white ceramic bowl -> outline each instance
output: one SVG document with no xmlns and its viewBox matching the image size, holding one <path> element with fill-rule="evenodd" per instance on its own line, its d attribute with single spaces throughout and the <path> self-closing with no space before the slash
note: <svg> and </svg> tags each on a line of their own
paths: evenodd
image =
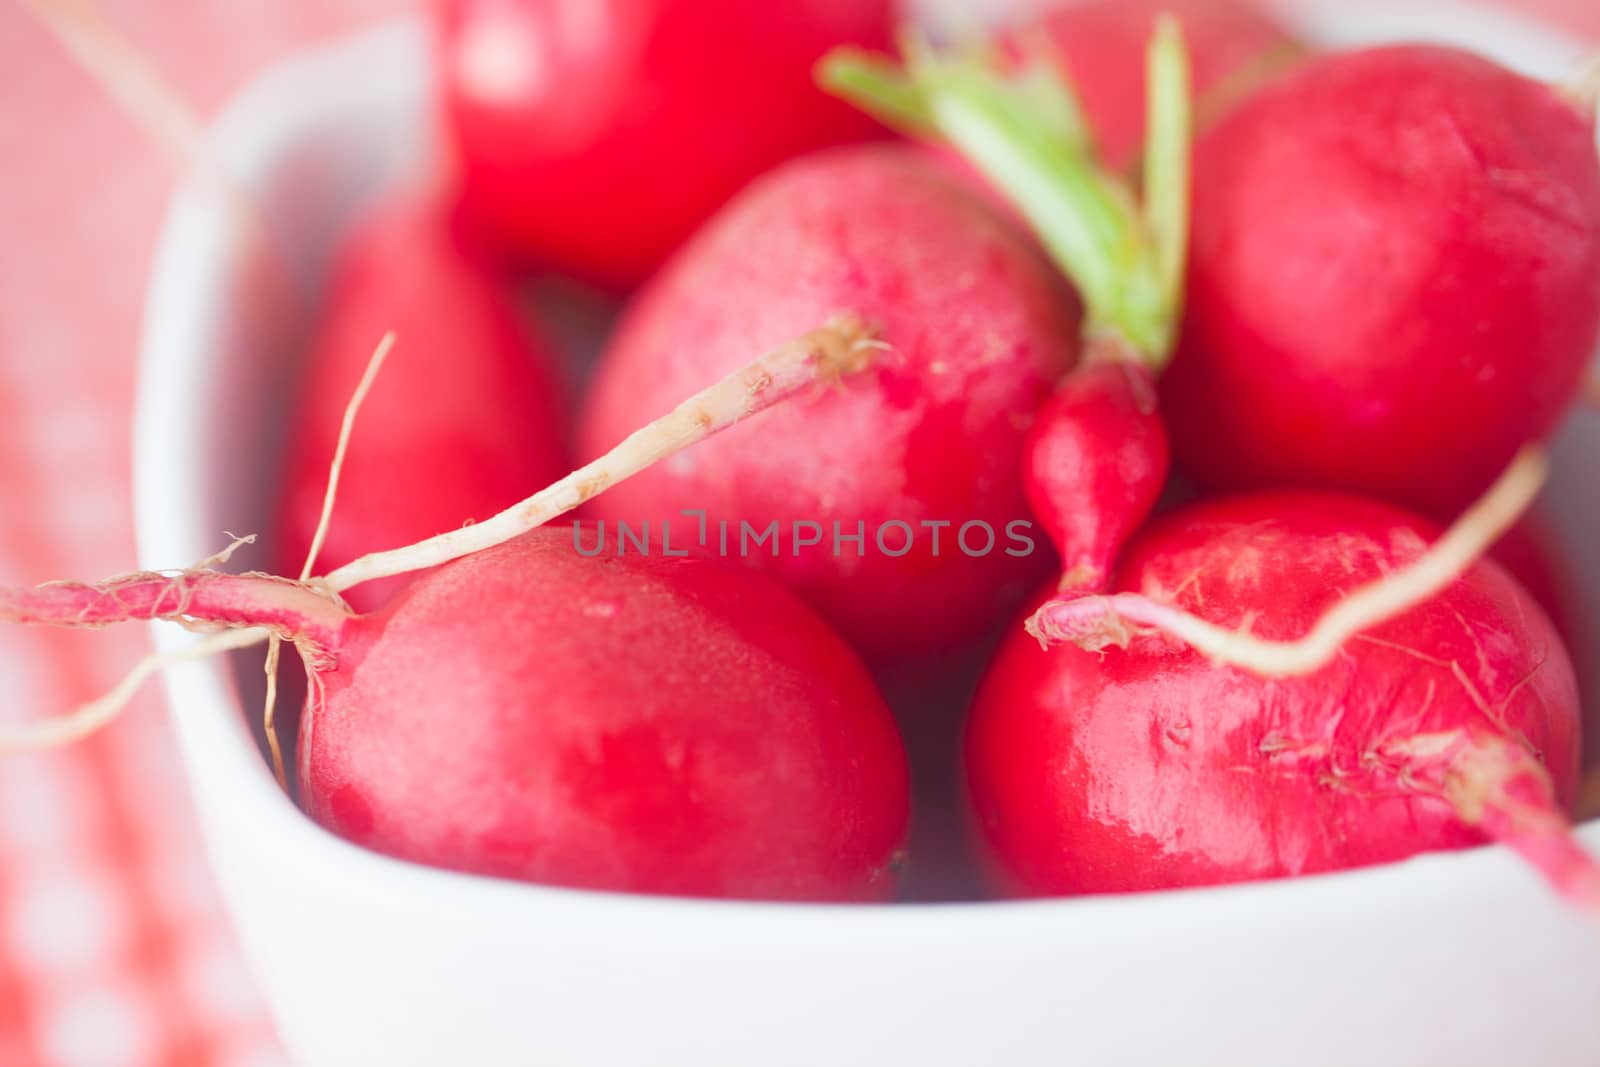
<svg viewBox="0 0 1600 1067">
<path fill-rule="evenodd" d="M 1341 875 L 1238 888 L 1055 902 L 853 908 L 684 902 L 560 890 L 461 876 L 391 861 L 347 845 L 311 824 L 276 788 L 254 745 L 233 674 L 215 661 L 170 672 L 171 707 L 217 877 L 289 1049 L 305 1067 L 509 1064 L 730 1067 L 1028 1064 L 1592 1064 L 1600 1062 L 1600 932 L 1561 907 L 1514 856 L 1496 847 Z M 168 566 L 207 557 L 230 530 L 263 529 L 272 412 L 285 387 L 285 352 L 302 325 L 293 314 L 260 314 L 259 285 L 217 202 L 194 188 L 177 196 L 160 243 L 149 299 L 136 439 L 137 524 L 144 565 Z M 244 95 L 218 127 L 224 157 L 265 207 L 303 290 L 314 293 L 327 251 L 354 204 L 419 153 L 426 110 L 426 50 L 416 25 L 394 25 L 285 63 Z M 1388 7 L 1313 19 L 1316 35 L 1340 43 L 1422 35 L 1470 44 L 1536 73 L 1559 74 L 1580 52 L 1574 43 L 1513 17 L 1460 7 Z M 1600 440 L 1600 419 L 1570 428 L 1558 497 L 1591 600 L 1600 603 L 1600 541 L 1600 506 L 1582 466 Z M 157 638 L 168 649 L 190 639 L 167 627 Z M 1600 828 L 1588 828 L 1586 842 L 1600 851 Z"/>
</svg>

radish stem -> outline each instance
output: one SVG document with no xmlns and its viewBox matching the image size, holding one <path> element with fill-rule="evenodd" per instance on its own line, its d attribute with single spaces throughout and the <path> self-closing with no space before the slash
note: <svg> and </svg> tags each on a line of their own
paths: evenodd
<svg viewBox="0 0 1600 1067">
<path fill-rule="evenodd" d="M 1152 244 L 1165 310 L 1172 318 L 1167 330 L 1174 331 L 1182 309 L 1190 227 L 1191 145 L 1193 137 L 1193 112 L 1189 94 L 1192 75 L 1179 24 L 1171 14 L 1159 17 L 1147 57 L 1148 142 L 1144 178 L 1144 222 Z M 1174 343 L 1170 335 L 1166 344 Z"/>
<path fill-rule="evenodd" d="M 776 404 L 814 384 L 832 382 L 863 369 L 882 346 L 870 327 L 853 314 L 841 313 L 823 327 L 786 344 L 682 403 L 672 412 L 629 436 L 610 452 L 489 520 L 398 549 L 364 556 L 312 583 L 338 593 L 365 582 L 426 569 L 508 541 L 576 508 L 603 491 L 667 457 Z"/>
<path fill-rule="evenodd" d="M 1078 101 L 1060 72 L 1060 60 L 1039 50 L 1026 52 L 1018 69 L 1006 72 L 991 50 L 976 44 L 946 54 L 913 37 L 905 43 L 903 72 L 889 61 L 853 50 L 836 51 L 825 60 L 819 76 L 824 86 L 886 121 L 922 135 L 942 137 L 957 148 L 1016 205 L 1084 297 L 1090 337 L 1112 339 L 1109 349 L 1143 361 L 1158 373 L 1171 358 L 1180 317 L 1187 244 L 1190 159 L 1193 120 L 1188 53 L 1176 19 L 1162 17 L 1149 49 L 1150 127 L 1146 155 L 1146 200 L 1143 206 L 1127 182 L 1097 165 Z"/>
<path fill-rule="evenodd" d="M 1515 850 L 1569 903 L 1591 914 L 1600 914 L 1600 865 L 1572 835 L 1572 824 L 1557 804 L 1549 771 L 1526 747 L 1504 737 L 1475 739 L 1454 756 L 1445 775 L 1443 794 L 1466 824 L 1480 826 L 1489 836 Z"/>
<path fill-rule="evenodd" d="M 349 612 L 337 599 L 306 584 L 265 575 L 233 575 L 202 569 L 172 573 L 147 572 L 121 576 L 93 584 L 69 582 L 52 583 L 29 589 L 0 589 L 0 622 L 92 629 L 134 620 L 166 620 L 200 629 L 217 628 L 275 630 L 294 640 L 307 640 L 323 648 L 333 647 Z"/>
<path fill-rule="evenodd" d="M 1520 453 L 1488 493 L 1474 505 L 1437 542 L 1407 567 L 1358 588 L 1328 610 L 1302 639 L 1287 642 L 1271 641 L 1219 626 L 1167 604 L 1133 593 L 1050 601 L 1027 622 L 1028 631 L 1046 647 L 1068 641 L 1089 650 L 1127 645 L 1136 626 L 1161 630 L 1214 659 L 1270 678 L 1314 673 L 1334 658 L 1348 639 L 1423 603 L 1449 585 L 1526 512 L 1548 478 L 1549 456 L 1542 446 L 1531 446 Z"/>
</svg>

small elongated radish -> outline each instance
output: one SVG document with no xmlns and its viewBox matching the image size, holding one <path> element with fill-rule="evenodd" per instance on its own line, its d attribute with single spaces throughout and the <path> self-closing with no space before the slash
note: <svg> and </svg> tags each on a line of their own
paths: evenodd
<svg viewBox="0 0 1600 1067">
<path fill-rule="evenodd" d="M 902 660 L 959 646 L 1003 619 L 1049 565 L 1048 553 L 1011 537 L 1027 519 L 1019 472 L 1024 437 L 1034 411 L 1075 358 L 1078 319 L 1072 298 L 1024 232 L 928 152 L 908 146 L 857 146 L 806 156 L 762 178 L 724 209 L 636 299 L 605 354 L 580 419 L 579 442 L 589 452 L 605 446 L 690 383 L 724 372 L 748 351 L 810 327 L 844 305 L 875 326 L 886 351 L 873 368 L 830 395 L 784 408 L 655 468 L 595 502 L 592 516 L 658 530 L 666 520 L 679 544 L 698 535 L 696 519 L 679 516 L 684 509 L 704 511 L 708 538 L 721 552 L 720 525 L 729 523 L 728 555 L 742 555 L 798 592 L 873 662 Z M 773 525 L 783 539 L 754 545 L 739 534 Z"/>
<path fill-rule="evenodd" d="M 643 280 L 701 223 L 750 180 L 792 156 L 877 135 L 872 123 L 818 91 L 811 82 L 811 67 L 829 48 L 850 42 L 877 48 L 889 40 L 895 11 L 890 0 L 790 0 L 775 4 L 726 0 L 438 0 L 435 23 L 446 129 L 458 164 L 464 205 L 484 237 L 523 257 L 599 283 L 626 288 Z"/>
<path fill-rule="evenodd" d="M 342 245 L 291 415 L 275 566 L 285 574 L 298 574 L 319 525 L 327 476 L 346 402 L 364 370 L 373 345 L 388 329 L 395 333 L 398 347 L 364 404 L 360 433 L 353 438 L 343 464 L 339 500 L 320 558 L 329 568 L 345 565 L 372 548 L 403 545 L 492 516 L 571 469 L 567 456 L 564 394 L 550 346 L 518 307 L 506 278 L 459 234 L 446 205 L 425 195 L 394 196 L 366 213 Z M 353 591 L 351 603 L 364 611 L 383 603 L 403 582 L 399 578 Z"/>
<path fill-rule="evenodd" d="M 941 54 L 912 41 L 903 70 L 888 61 L 850 50 L 833 55 L 821 74 L 825 83 L 912 132 L 949 141 L 1025 215 L 1081 295 L 1085 306 L 1084 357 L 1038 412 L 1023 451 L 1023 480 L 1028 502 L 1061 554 L 1063 591 L 1093 592 L 1105 586 L 1122 543 L 1152 512 L 1168 479 L 1169 450 L 1154 383 L 1171 356 L 1181 308 L 1188 222 L 1188 157 L 1192 121 L 1187 54 L 1178 23 L 1168 16 L 1159 20 L 1148 50 L 1150 147 L 1145 156 L 1144 196 L 1096 162 L 1081 103 L 1061 80 L 1052 55 L 1037 55 L 1015 70 L 981 47 L 965 55 Z"/>
<path fill-rule="evenodd" d="M 1200 121 L 1223 114 L 1254 90 L 1298 60 L 1305 51 L 1286 30 L 1255 5 L 1239 0 L 1091 0 L 1054 6 L 1039 17 L 1006 32 L 1023 43 L 1041 37 L 1056 51 L 1078 96 L 1102 160 L 1111 170 L 1124 171 L 1136 164 L 1148 138 L 1145 61 L 1149 41 L 1161 14 L 1175 16 L 1182 28 L 1191 58 L 1194 95 L 1199 102 Z"/>
<path fill-rule="evenodd" d="M 1449 513 L 1477 495 L 1521 446 L 1545 438 L 1578 396 L 1583 373 L 1600 337 L 1600 176 L 1592 101 L 1581 107 L 1553 88 L 1460 51 L 1404 45 L 1321 58 L 1255 96 L 1198 140 L 1189 311 L 1180 352 L 1162 386 L 1178 462 L 1218 487 L 1298 485 L 1357 489 L 1435 514 Z"/>
<path fill-rule="evenodd" d="M 0 590 L 0 621 L 93 628 L 136 619 L 165 619 L 198 630 L 223 630 L 210 648 L 235 647 L 269 633 L 294 642 L 312 676 L 300 734 L 301 798 L 310 815 L 355 843 L 435 866 L 564 885 L 662 893 L 771 899 L 874 900 L 889 896 L 908 818 L 907 769 L 892 717 L 861 664 L 840 639 L 789 593 L 760 576 L 718 561 L 676 557 L 591 558 L 577 551 L 574 531 L 527 530 L 650 462 L 806 387 L 858 369 L 870 354 L 859 335 L 842 326 L 786 346 L 695 397 L 612 453 L 482 526 L 366 559 L 315 582 L 222 573 L 213 562 L 183 572 L 135 574 L 93 585 L 58 583 L 29 590 Z M 433 567 L 374 614 L 354 615 L 333 591 L 400 571 L 402 554 L 413 568 Z M 82 734 L 69 721 L 48 724 L 41 743 L 62 743 Z"/>
<path fill-rule="evenodd" d="M 995 661 L 975 703 L 966 741 L 969 798 L 998 882 L 1006 892 L 1033 895 L 1134 891 L 1291 876 L 1392 861 L 1420 852 L 1500 841 L 1519 851 L 1558 892 L 1589 910 L 1600 908 L 1600 870 L 1571 838 L 1566 812 L 1576 789 L 1580 732 L 1576 687 L 1565 649 L 1546 616 L 1520 586 L 1492 562 L 1474 565 L 1435 595 L 1351 639 L 1309 673 L 1266 676 L 1222 663 L 1159 630 L 1134 625 L 1095 653 L 1069 645 L 1045 650 L 1018 630 Z M 1116 584 L 1126 595 L 1205 616 L 1207 624 L 1267 641 L 1296 640 L 1357 588 L 1418 563 L 1436 533 L 1429 523 L 1389 506 L 1354 496 L 1299 491 L 1213 501 L 1162 520 L 1130 547 Z"/>
</svg>

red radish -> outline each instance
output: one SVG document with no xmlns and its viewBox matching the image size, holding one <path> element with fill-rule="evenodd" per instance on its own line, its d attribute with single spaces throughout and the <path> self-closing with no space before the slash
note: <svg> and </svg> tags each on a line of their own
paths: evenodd
<svg viewBox="0 0 1600 1067">
<path fill-rule="evenodd" d="M 344 460 L 341 508 L 319 557 L 337 567 L 376 547 L 401 545 L 495 513 L 569 470 L 565 445 L 565 406 L 548 346 L 523 320 L 503 278 L 463 240 L 446 204 L 418 195 L 391 197 L 363 217 L 341 249 L 298 397 L 288 443 L 274 559 L 285 573 L 300 573 L 322 517 L 325 488 L 346 404 L 381 336 L 397 331 L 403 348 L 366 406 L 362 433 Z M 295 295 L 265 221 L 214 158 L 204 125 L 149 59 L 117 32 L 91 4 L 33 0 L 30 7 L 183 173 L 208 180 L 220 192 L 261 268 L 263 285 L 246 313 L 269 319 Z M 399 588 L 398 580 L 353 592 L 356 607 L 373 607 Z"/>
<path fill-rule="evenodd" d="M 1101 158 L 1112 169 L 1120 171 L 1135 165 L 1145 144 L 1147 111 L 1145 65 L 1147 46 L 1160 15 L 1169 14 L 1178 18 L 1191 55 L 1194 95 L 1224 94 L 1237 103 L 1229 88 L 1239 80 L 1249 79 L 1252 89 L 1303 51 L 1290 34 L 1255 6 L 1243 0 L 1089 0 L 1052 7 L 1045 15 L 1007 34 L 1027 48 L 1029 39 L 1042 37 L 1060 56 L 1096 140 Z"/>
<path fill-rule="evenodd" d="M 846 307 L 876 326 L 887 352 L 874 369 L 811 403 L 787 406 L 634 479 L 597 501 L 592 515 L 631 524 L 669 522 L 680 543 L 698 535 L 695 519 L 678 517 L 683 509 L 704 509 L 710 542 L 720 550 L 719 522 L 730 522 L 730 555 L 743 555 L 799 592 L 871 660 L 882 662 L 951 648 L 990 627 L 1020 602 L 1048 562 L 1013 524 L 1028 519 L 1018 472 L 1027 425 L 1052 384 L 1075 359 L 1077 320 L 1071 297 L 1026 236 L 930 154 L 902 145 L 837 149 L 793 162 L 759 181 L 725 209 L 635 301 L 604 357 L 579 425 L 585 451 L 608 445 L 689 384 L 723 372 L 750 351 L 809 328 Z M 778 522 L 781 544 L 740 549 L 740 522 L 758 531 Z M 802 548 L 791 541 L 795 523 L 813 523 L 800 532 L 820 543 Z M 865 534 L 860 543 L 835 543 L 835 527 L 843 535 Z M 993 541 L 974 525 L 961 542 L 963 525 L 987 522 Z"/>
<path fill-rule="evenodd" d="M 1187 53 L 1176 21 L 1163 17 L 1149 47 L 1150 150 L 1145 155 L 1144 204 L 1126 182 L 1096 165 L 1082 109 L 1051 62 L 1032 61 L 1007 72 L 986 49 L 951 57 L 911 41 L 903 71 L 892 62 L 849 50 L 832 56 L 821 72 L 825 83 L 917 134 L 947 137 L 1030 220 L 1068 277 L 1078 286 L 1087 310 L 1084 359 L 1040 410 L 1024 448 L 1022 476 L 1028 500 L 1062 557 L 1064 591 L 1090 592 L 1105 587 L 1122 542 L 1146 520 L 1163 493 L 1169 469 L 1168 436 L 1157 408 L 1156 379 L 1172 353 L 1181 303 L 1187 229 L 1188 161 L 1191 115 Z"/>
<path fill-rule="evenodd" d="M 275 636 L 294 641 L 312 677 L 300 735 L 301 795 L 311 815 L 350 839 L 405 858 L 451 868 L 575 886 L 770 899 L 865 900 L 887 897 L 908 818 L 907 771 L 892 718 L 860 662 L 806 607 L 761 576 L 716 561 L 665 556 L 588 558 L 577 550 L 576 531 L 528 531 L 648 464 L 807 387 L 861 369 L 870 353 L 857 324 L 843 320 L 782 347 L 695 396 L 614 451 L 481 525 L 357 561 L 313 582 L 218 572 L 225 555 L 184 572 L 134 574 L 95 585 L 64 583 L 0 592 L 0 621 L 91 627 L 138 619 L 166 619 L 195 629 L 224 631 L 201 648 L 241 647 Z M 434 566 L 375 614 L 354 615 L 335 594 L 363 581 Z M 5 748 L 68 742 L 105 721 L 105 708 L 92 708 L 5 741 Z"/>
<path fill-rule="evenodd" d="M 318 822 L 357 844 L 429 865 L 553 884 L 645 892 L 772 899 L 876 900 L 893 893 L 896 857 L 908 827 L 907 768 L 892 718 L 864 668 L 843 643 L 786 591 L 755 574 L 712 560 L 637 556 L 587 558 L 575 552 L 573 531 L 539 530 L 423 575 L 375 615 L 353 616 L 303 585 L 234 575 L 140 576 L 104 587 L 60 586 L 0 596 L 0 619 L 99 623 L 166 617 L 278 627 L 304 644 L 316 677 L 302 717 L 299 759 L 302 804 Z"/>
<path fill-rule="evenodd" d="M 364 217 L 342 247 L 297 398 L 289 446 L 276 559 L 280 570 L 298 575 L 318 525 L 344 408 L 378 338 L 392 328 L 399 346 L 363 407 L 362 422 L 344 461 L 339 502 L 320 561 L 334 568 L 374 548 L 401 546 L 494 514 L 571 469 L 566 456 L 563 395 L 549 346 L 523 319 L 506 280 L 464 242 L 439 203 L 408 197 L 387 201 Z M 395 593 L 401 578 L 353 591 L 352 604 L 369 611 Z"/>
<path fill-rule="evenodd" d="M 1583 372 L 1600 336 L 1600 177 L 1593 108 L 1579 108 L 1552 88 L 1470 55 L 1437 47 L 1390 47 L 1324 58 L 1252 98 L 1198 141 L 1189 311 L 1180 352 L 1162 388 L 1178 461 L 1215 486 L 1313 485 L 1360 490 L 1434 513 L 1448 512 L 1475 496 L 1522 445 L 1545 438 L 1577 396 Z"/>
<path fill-rule="evenodd" d="M 811 68 L 830 47 L 849 42 L 877 48 L 888 43 L 895 12 L 890 0 L 791 0 L 773 4 L 723 0 L 440 0 L 437 22 L 444 111 L 459 167 L 465 205 L 486 236 L 498 239 L 514 252 L 595 281 L 625 288 L 641 281 L 688 235 L 748 181 L 795 154 L 875 136 L 873 124 L 815 89 Z"/>
<path fill-rule="evenodd" d="M 969 789 L 978 827 L 1006 891 L 1029 895 L 1132 891 L 1290 876 L 1397 860 L 1419 852 L 1501 841 L 1519 850 L 1558 890 L 1590 907 L 1600 906 L 1600 872 L 1570 838 L 1564 812 L 1575 790 L 1580 742 L 1576 686 L 1565 650 L 1543 611 L 1497 564 L 1475 564 L 1435 596 L 1350 641 L 1320 669 L 1299 676 L 1269 678 L 1224 665 L 1164 634 L 1132 630 L 1097 654 L 1068 646 L 1044 651 L 1018 628 L 990 670 L 974 706 L 966 747 Z M 1428 523 L 1385 505 L 1352 496 L 1299 492 L 1212 501 L 1161 521 L 1130 548 L 1116 586 L 1267 640 L 1295 638 L 1359 586 L 1417 561 L 1436 533 Z"/>
</svg>

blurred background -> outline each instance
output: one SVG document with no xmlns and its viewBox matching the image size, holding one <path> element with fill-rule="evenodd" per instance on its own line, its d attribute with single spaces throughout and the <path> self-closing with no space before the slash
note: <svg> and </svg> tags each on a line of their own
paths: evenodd
<svg viewBox="0 0 1600 1067">
<path fill-rule="evenodd" d="M 157 691 L 152 686 L 112 729 L 65 752 L 0 763 L 0 1067 L 261 1067 L 285 1063 L 212 889 Z M 0 3 L 0 63 L 5 88 L 0 127 L 0 584 L 29 584 L 60 577 L 96 577 L 128 569 L 135 557 L 129 519 L 128 438 L 140 315 L 151 251 L 174 175 L 145 138 L 18 3 Z M 405 0 L 108 0 L 102 6 L 112 21 L 155 60 L 181 94 L 210 116 L 238 87 L 287 50 L 417 6 Z M 113 686 L 147 646 L 143 629 L 126 628 L 88 635 L 9 629 L 0 634 L 0 724 L 61 712 Z M 1592 0 L 1521 0 L 1512 5 L 1600 39 L 1600 5 Z M 923 0 L 950 13 L 993 9 L 1018 0 Z"/>
</svg>

